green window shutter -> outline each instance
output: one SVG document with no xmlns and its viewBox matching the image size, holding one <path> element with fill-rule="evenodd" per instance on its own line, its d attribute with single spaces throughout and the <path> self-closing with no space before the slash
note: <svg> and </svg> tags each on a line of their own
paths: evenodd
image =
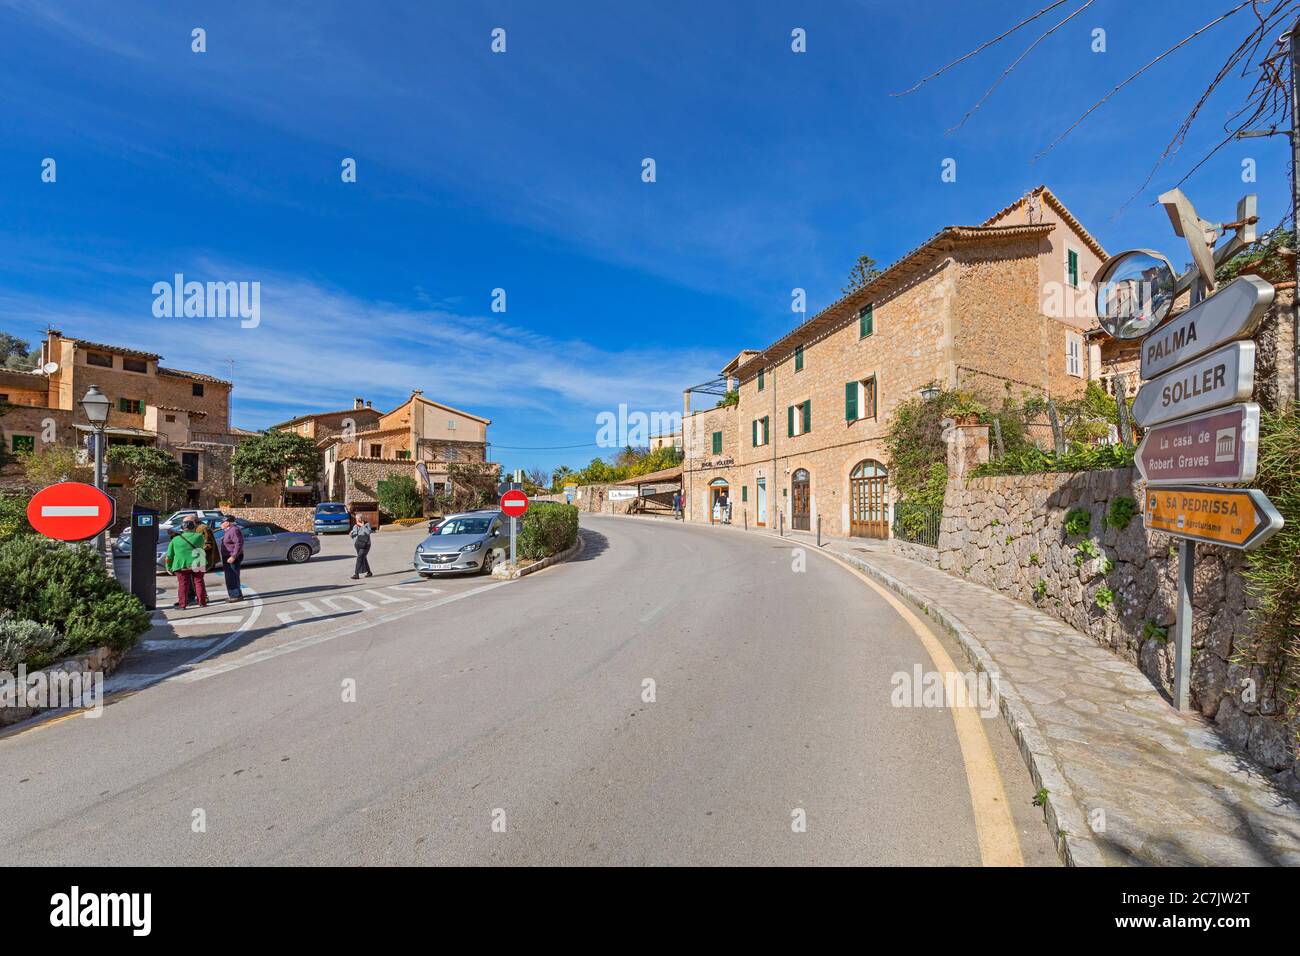
<svg viewBox="0 0 1300 956">
<path fill-rule="evenodd" d="M 803 433 L 807 433 L 811 431 L 811 401 L 809 398 L 803 405 Z"/>
<path fill-rule="evenodd" d="M 1077 252 L 1071 250 L 1067 252 L 1068 270 L 1068 274 L 1069 282 L 1071 286 L 1077 287 L 1079 283 L 1078 256 Z"/>
<path fill-rule="evenodd" d="M 722 451 L 722 432 L 719 431 L 712 434 L 712 454 L 720 454 Z"/>
<path fill-rule="evenodd" d="M 794 359 L 795 364 L 794 369 L 796 373 L 802 370 L 804 366 L 804 351 L 802 345 L 795 348 Z"/>
<path fill-rule="evenodd" d="M 760 391 L 764 390 L 764 370 L 760 369 L 758 373 L 757 382 L 757 390 Z"/>
<path fill-rule="evenodd" d="M 855 421 L 859 417 L 858 412 L 858 381 L 846 383 L 845 388 L 845 419 L 850 422 Z"/>
<path fill-rule="evenodd" d="M 793 405 L 787 407 L 788 417 L 788 437 L 794 437 L 795 433 L 795 408 Z"/>
<path fill-rule="evenodd" d="M 867 337 L 873 333 L 874 318 L 873 313 L 873 304 L 868 304 L 861 309 L 859 314 L 860 330 L 860 338 Z"/>
<path fill-rule="evenodd" d="M 748 485 L 742 487 L 742 502 L 748 502 Z"/>
<path fill-rule="evenodd" d="M 763 444 L 765 445 L 769 443 L 770 439 L 770 416 L 765 416 L 762 420 L 763 426 Z"/>
<path fill-rule="evenodd" d="M 752 426 L 752 446 L 757 447 L 758 443 L 758 420 L 753 420 L 751 424 Z"/>
</svg>

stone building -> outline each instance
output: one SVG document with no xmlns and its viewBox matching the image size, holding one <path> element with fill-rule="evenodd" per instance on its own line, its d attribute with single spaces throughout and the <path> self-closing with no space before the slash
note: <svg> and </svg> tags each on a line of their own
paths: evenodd
<svg viewBox="0 0 1300 956">
<path fill-rule="evenodd" d="M 977 226 L 947 226 L 862 287 L 837 301 L 764 349 L 742 351 L 720 370 L 728 391 L 738 389 L 737 403 L 693 412 L 690 391 L 685 395 L 683 429 L 686 460 L 683 480 L 688 520 L 709 521 L 726 516 L 725 501 L 732 521 L 813 530 L 820 516 L 823 534 L 888 537 L 893 497 L 883 440 L 897 404 L 934 386 L 968 389 L 989 396 L 1077 398 L 1099 363 L 1099 350 L 1085 348 L 1085 333 L 1097 324 L 1089 285 L 1107 253 L 1047 187 L 1038 187 Z"/>
<path fill-rule="evenodd" d="M 229 457 L 245 434 L 229 426 L 231 383 L 209 374 L 163 366 L 160 354 L 80 339 L 49 328 L 41 345 L 38 368 L 31 372 L 6 372 L 0 376 L 0 401 L 11 403 L 0 421 L 0 430 L 7 453 L 34 451 L 51 444 L 84 449 L 92 430 L 78 404 L 92 384 L 112 401 L 106 433 L 106 445 L 130 444 L 153 446 L 169 452 L 180 462 L 187 486 L 186 501 L 193 506 L 215 506 L 221 501 L 258 504 L 268 489 L 235 487 L 230 475 Z M 125 512 L 133 501 L 127 474 L 110 467 L 107 489 L 119 499 L 119 513 Z M 0 478 L 10 488 L 22 485 L 20 470 L 10 464 Z"/>
<path fill-rule="evenodd" d="M 316 439 L 323 461 L 320 496 L 327 500 L 342 501 L 357 510 L 371 511 L 376 507 L 377 482 L 393 474 L 409 474 L 427 496 L 449 491 L 450 466 L 456 463 L 487 463 L 487 430 L 490 420 L 423 397 L 423 391 L 416 389 L 406 401 L 387 413 L 380 413 L 358 397 L 350 410 L 300 416 L 273 428 L 289 429 Z"/>
</svg>

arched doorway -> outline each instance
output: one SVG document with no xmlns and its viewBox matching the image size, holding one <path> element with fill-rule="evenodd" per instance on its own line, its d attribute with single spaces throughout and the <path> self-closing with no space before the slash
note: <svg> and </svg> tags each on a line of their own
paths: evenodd
<svg viewBox="0 0 1300 956">
<path fill-rule="evenodd" d="M 725 478 L 716 478 L 709 483 L 709 520 L 710 524 L 726 522 L 727 518 L 727 511 L 729 503 L 729 485 Z"/>
<path fill-rule="evenodd" d="M 864 460 L 856 465 L 850 476 L 850 536 L 875 538 L 889 538 L 888 506 L 888 472 L 882 464 L 874 460 Z"/>
<path fill-rule="evenodd" d="M 808 470 L 800 468 L 793 472 L 791 486 L 791 529 L 807 531 L 811 530 L 810 485 L 810 476 Z"/>
</svg>

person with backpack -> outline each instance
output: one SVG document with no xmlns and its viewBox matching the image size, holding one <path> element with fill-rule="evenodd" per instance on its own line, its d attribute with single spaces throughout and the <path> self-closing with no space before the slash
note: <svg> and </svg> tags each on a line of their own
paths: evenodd
<svg viewBox="0 0 1300 956">
<path fill-rule="evenodd" d="M 371 543 L 372 529 L 362 513 L 355 513 L 354 518 L 354 523 L 350 532 L 356 551 L 356 560 L 354 573 L 350 578 L 354 580 L 362 576 L 371 577 L 372 573 L 368 561 L 368 554 Z"/>
<path fill-rule="evenodd" d="M 200 607 L 206 607 L 208 603 L 205 581 L 207 559 L 204 536 L 196 530 L 196 523 L 193 518 L 185 518 L 180 532 L 169 540 L 165 558 L 165 567 L 177 578 L 177 608 L 186 610 L 192 593 Z"/>
<path fill-rule="evenodd" d="M 210 526 L 200 517 L 196 517 L 196 524 L 195 531 L 201 535 L 204 540 L 203 549 L 205 557 L 205 572 L 211 572 L 221 564 L 221 558 L 215 534 Z"/>
</svg>

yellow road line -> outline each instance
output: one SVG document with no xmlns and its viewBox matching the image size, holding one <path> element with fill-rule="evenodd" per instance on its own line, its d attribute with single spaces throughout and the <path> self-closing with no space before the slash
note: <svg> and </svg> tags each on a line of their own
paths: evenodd
<svg viewBox="0 0 1300 956">
<path fill-rule="evenodd" d="M 1023 866 L 1024 862 L 1015 825 L 999 770 L 974 700 L 950 707 L 966 773 L 982 862 L 986 866 Z M 855 575 L 884 598 L 909 625 L 926 650 L 938 671 L 945 676 L 961 673 L 943 645 L 919 617 L 898 597 L 868 575 L 839 558 L 815 547 L 807 547 Z M 962 681 L 954 680 L 954 686 L 964 686 Z"/>
</svg>

